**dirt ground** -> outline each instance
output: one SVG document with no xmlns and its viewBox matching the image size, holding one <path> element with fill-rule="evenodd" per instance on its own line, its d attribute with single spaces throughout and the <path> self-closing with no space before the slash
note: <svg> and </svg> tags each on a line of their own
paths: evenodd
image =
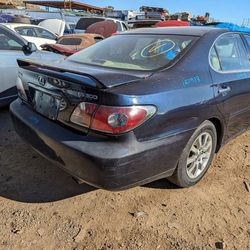
<svg viewBox="0 0 250 250">
<path fill-rule="evenodd" d="M 246 187 L 250 180 L 250 133 L 246 133 L 231 142 L 220 151 L 205 178 L 197 186 L 187 189 L 179 189 L 165 180 L 161 180 L 147 185 L 120 192 L 111 192 L 95 189 L 85 184 L 81 185 L 76 184 L 69 175 L 65 173 L 37 154 L 17 136 L 12 127 L 8 111 L 3 109 L 0 113 L 0 249 L 110 249 L 212 249 L 220 248 L 231 249 L 250 249 L 250 194 Z"/>
</svg>

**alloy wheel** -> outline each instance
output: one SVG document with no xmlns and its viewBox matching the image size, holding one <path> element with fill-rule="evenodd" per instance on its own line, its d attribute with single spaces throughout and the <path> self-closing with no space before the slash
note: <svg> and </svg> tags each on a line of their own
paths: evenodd
<svg viewBox="0 0 250 250">
<path fill-rule="evenodd" d="M 191 147 L 189 155 L 187 159 L 186 170 L 187 170 L 187 174 L 191 179 L 195 179 L 201 175 L 203 173 L 207 166 L 209 161 L 212 154 L 213 142 L 212 136 L 207 132 L 204 132 L 199 135 L 194 142 Z"/>
</svg>

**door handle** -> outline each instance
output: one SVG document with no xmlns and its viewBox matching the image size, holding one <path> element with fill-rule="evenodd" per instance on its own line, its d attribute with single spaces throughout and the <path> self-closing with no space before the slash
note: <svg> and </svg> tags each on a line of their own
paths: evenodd
<svg viewBox="0 0 250 250">
<path fill-rule="evenodd" d="M 231 87 L 229 86 L 219 86 L 218 89 L 218 94 L 220 94 L 224 96 L 231 91 Z"/>
</svg>

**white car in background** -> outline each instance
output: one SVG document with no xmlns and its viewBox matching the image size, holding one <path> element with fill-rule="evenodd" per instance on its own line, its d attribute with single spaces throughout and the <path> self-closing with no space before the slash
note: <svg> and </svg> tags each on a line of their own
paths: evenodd
<svg viewBox="0 0 250 250">
<path fill-rule="evenodd" d="M 0 77 L 0 108 L 7 105 L 17 97 L 17 93 L 16 82 L 18 74 L 18 70 L 17 59 L 30 59 L 40 61 L 50 61 L 48 62 L 54 61 L 63 60 L 64 56 L 54 53 L 45 51 L 41 51 L 37 50 L 35 44 L 28 42 L 17 33 L 0 24 Z"/>
<path fill-rule="evenodd" d="M 4 23 L 3 25 L 22 36 L 26 41 L 30 42 L 35 44 L 37 48 L 41 50 L 41 45 L 48 43 L 49 44 L 55 44 L 58 37 L 56 34 L 41 26 L 26 24 L 8 23 Z"/>
</svg>

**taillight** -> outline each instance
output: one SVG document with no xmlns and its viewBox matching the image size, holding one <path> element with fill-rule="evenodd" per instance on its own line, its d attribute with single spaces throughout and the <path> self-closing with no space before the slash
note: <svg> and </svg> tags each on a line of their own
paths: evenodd
<svg viewBox="0 0 250 250">
<path fill-rule="evenodd" d="M 94 113 L 97 108 L 97 106 L 96 104 L 81 102 L 74 111 L 70 118 L 71 122 L 77 124 L 81 126 L 87 127 L 89 128 L 91 123 L 91 119 Z"/>
<path fill-rule="evenodd" d="M 85 103 L 80 103 L 73 113 L 71 117 L 71 121 L 79 125 L 90 128 L 94 130 L 106 133 L 114 134 L 118 134 L 127 132 L 132 130 L 137 127 L 143 123 L 155 114 L 156 110 L 155 106 L 138 106 L 122 107 L 104 106 L 100 106 L 96 109 L 97 106 L 95 104 Z M 93 108 L 85 108 L 89 106 Z"/>
<path fill-rule="evenodd" d="M 16 83 L 16 85 L 18 92 L 20 98 L 26 101 L 27 101 L 27 97 L 24 87 L 22 80 L 18 75 L 18 77 Z"/>
</svg>

